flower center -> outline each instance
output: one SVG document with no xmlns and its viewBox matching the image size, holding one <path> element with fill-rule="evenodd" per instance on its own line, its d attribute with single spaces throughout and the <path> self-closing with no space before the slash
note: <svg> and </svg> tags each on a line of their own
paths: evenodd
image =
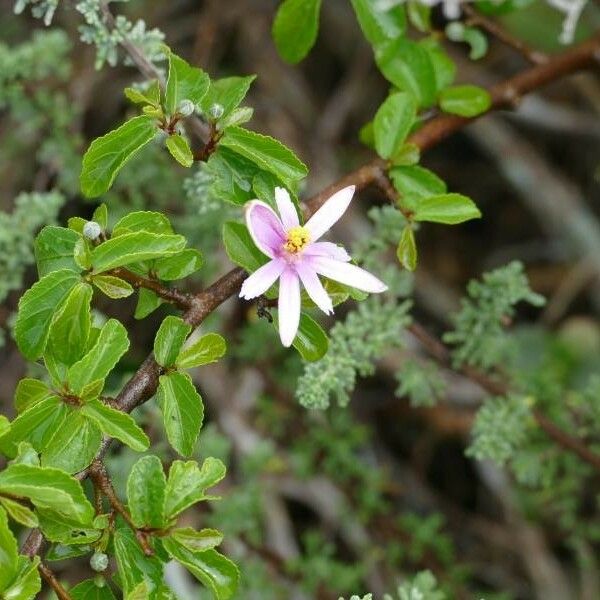
<svg viewBox="0 0 600 600">
<path fill-rule="evenodd" d="M 300 252 L 310 241 L 310 236 L 308 230 L 304 227 L 298 226 L 290 229 L 287 233 L 287 239 L 284 245 L 285 250 L 289 253 L 296 254 Z"/>
</svg>

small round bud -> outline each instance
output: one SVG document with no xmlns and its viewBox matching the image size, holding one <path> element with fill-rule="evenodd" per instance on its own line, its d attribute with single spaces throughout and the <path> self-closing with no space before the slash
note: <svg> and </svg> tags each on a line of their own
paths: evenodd
<svg viewBox="0 0 600 600">
<path fill-rule="evenodd" d="M 95 552 L 92 556 L 90 560 L 90 565 L 93 570 L 97 572 L 101 572 L 106 570 L 108 566 L 109 561 L 108 556 L 104 553 L 99 552 Z"/>
<path fill-rule="evenodd" d="M 187 117 L 193 114 L 195 109 L 195 105 L 191 100 L 187 99 L 183 99 L 180 103 L 177 112 L 183 117 Z"/>
<path fill-rule="evenodd" d="M 214 119 L 219 119 L 224 113 L 224 108 L 221 104 L 215 103 L 210 107 L 209 112 L 210 117 Z"/>
<path fill-rule="evenodd" d="M 96 222 L 92 221 L 88 221 L 83 228 L 83 236 L 92 241 L 97 239 L 101 235 L 102 231 L 101 226 Z"/>
<path fill-rule="evenodd" d="M 464 33 L 465 28 L 463 24 L 459 22 L 453 22 L 446 25 L 445 31 L 447 38 L 452 41 L 462 41 Z"/>
</svg>

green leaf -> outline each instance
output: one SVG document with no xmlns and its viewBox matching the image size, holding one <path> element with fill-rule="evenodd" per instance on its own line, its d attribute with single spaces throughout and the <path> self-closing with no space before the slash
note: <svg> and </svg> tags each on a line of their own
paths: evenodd
<svg viewBox="0 0 600 600">
<path fill-rule="evenodd" d="M 238 205 L 242 205 L 256 196 L 252 189 L 253 180 L 257 173 L 261 172 L 258 166 L 248 159 L 219 144 L 216 151 L 211 155 L 206 165 L 206 173 L 212 177 L 212 190 L 215 196 L 225 201 Z"/>
<path fill-rule="evenodd" d="M 80 176 L 80 183 L 83 194 L 88 197 L 96 197 L 106 192 L 111 186 L 117 174 L 127 161 L 131 159 L 139 150 L 154 138 L 156 131 L 156 126 L 153 117 L 142 115 L 126 121 L 123 125 L 101 137 L 94 140 L 83 157 L 82 170 Z"/>
<path fill-rule="evenodd" d="M 250 160 L 263 169 L 270 172 L 289 185 L 304 178 L 308 173 L 308 169 L 291 150 L 273 138 L 252 131 L 237 127 L 230 127 L 221 140 L 220 145 L 230 149 Z"/>
<path fill-rule="evenodd" d="M 153 269 L 159 279 L 163 281 L 173 281 L 187 277 L 201 268 L 203 262 L 202 255 L 198 250 L 191 248 L 187 248 L 172 256 L 155 260 Z"/>
<path fill-rule="evenodd" d="M 445 182 L 434 173 L 432 171 L 416 165 L 410 166 L 400 166 L 390 169 L 389 174 L 395 188 L 401 194 L 400 204 L 408 208 L 414 207 L 416 200 L 446 193 L 447 189 Z"/>
<path fill-rule="evenodd" d="M 400 151 L 416 119 L 416 113 L 417 109 L 415 101 L 410 94 L 403 92 L 391 94 L 384 102 L 376 113 L 374 120 L 374 129 L 375 145 L 378 155 L 386 159 L 391 158 Z"/>
<path fill-rule="evenodd" d="M 426 221 L 447 224 L 456 224 L 476 218 L 480 218 L 481 214 L 478 208 L 470 198 L 456 193 L 444 194 L 422 199 L 416 204 L 413 220 L 418 221 Z"/>
<path fill-rule="evenodd" d="M 328 347 L 328 337 L 318 323 L 305 313 L 301 313 L 300 322 L 297 335 L 294 339 L 293 344 L 294 348 L 299 352 L 303 359 L 311 362 L 319 360 L 326 354 Z"/>
<path fill-rule="evenodd" d="M 114 595 L 108 585 L 104 580 L 99 580 L 104 584 L 99 587 L 97 580 L 91 579 L 82 582 L 69 590 L 69 595 L 72 600 L 116 600 Z"/>
<path fill-rule="evenodd" d="M 120 278 L 108 275 L 95 275 L 91 280 L 94 285 L 107 296 L 113 299 L 121 299 L 130 296 L 134 291 L 133 287 L 126 281 Z"/>
<path fill-rule="evenodd" d="M 91 267 L 91 252 L 90 243 L 82 237 L 77 240 L 73 252 L 73 259 L 75 264 L 78 269 L 88 271 Z"/>
<path fill-rule="evenodd" d="M 20 524 L 28 528 L 33 528 L 37 527 L 39 523 L 37 517 L 34 512 L 27 507 L 14 500 L 0 496 L 0 504 L 6 511 L 11 518 Z M 0 555 L 2 552 L 0 542 Z M 2 586 L 0 582 L 0 589 Z"/>
<path fill-rule="evenodd" d="M 189 100 L 195 105 L 201 102 L 202 99 L 208 90 L 210 82 L 209 77 L 202 69 L 190 66 L 186 61 L 169 51 L 168 57 L 169 61 L 169 69 L 165 95 L 165 106 L 168 113 L 172 115 L 176 113 L 180 105 L 183 100 Z"/>
<path fill-rule="evenodd" d="M 146 231 L 155 234 L 173 234 L 173 229 L 169 220 L 164 214 L 154 211 L 134 211 L 121 218 L 115 225 L 112 232 L 113 237 L 117 237 L 124 234 L 142 231 Z"/>
<path fill-rule="evenodd" d="M 165 517 L 168 522 L 193 504 L 211 498 L 204 493 L 208 488 L 213 486 L 223 479 L 226 473 L 225 465 L 218 459 L 209 456 L 203 463 L 200 469 L 195 461 L 183 461 L 177 460 L 172 463 L 167 481 L 165 503 Z"/>
<path fill-rule="evenodd" d="M 440 106 L 444 112 L 458 115 L 470 118 L 477 116 L 489 110 L 491 106 L 491 96 L 485 89 L 472 85 L 461 85 L 446 88 L 440 94 L 439 100 Z"/>
<path fill-rule="evenodd" d="M 56 396 L 52 396 L 37 402 L 29 407 L 16 418 L 11 424 L 10 430 L 0 438 L 0 450 L 9 457 L 14 457 L 17 452 L 19 442 L 28 441 L 40 453 L 46 446 L 51 437 L 62 425 L 66 418 L 69 411 L 66 405 Z"/>
<path fill-rule="evenodd" d="M 230 127 L 241 125 L 251 120 L 254 114 L 254 109 L 250 107 L 240 107 L 233 110 L 229 116 L 220 119 L 218 125 L 218 130 L 222 131 Z"/>
<path fill-rule="evenodd" d="M 403 230 L 398 244 L 396 253 L 398 260 L 403 267 L 412 272 L 416 269 L 417 263 L 417 249 L 413 230 L 410 226 L 406 226 Z"/>
<path fill-rule="evenodd" d="M 46 352 L 50 352 L 61 362 L 67 365 L 71 365 L 82 357 L 85 351 L 91 327 L 91 303 L 93 291 L 91 286 L 86 283 L 81 282 L 74 287 L 56 315 L 52 323 Z"/>
<path fill-rule="evenodd" d="M 204 585 L 211 590 L 217 600 L 227 600 L 233 597 L 237 589 L 239 578 L 239 571 L 233 562 L 215 550 L 208 550 L 201 552 L 193 552 L 171 537 L 166 537 L 163 541 L 164 547 L 171 557 L 182 564 Z"/>
<path fill-rule="evenodd" d="M 404 38 L 399 38 L 380 47 L 376 54 L 376 61 L 383 75 L 392 83 L 402 91 L 410 93 L 417 101 L 420 107 L 428 107 L 434 104 L 437 94 L 436 77 L 430 57 L 426 50 L 414 41 Z"/>
<path fill-rule="evenodd" d="M 3 600 L 32 600 L 36 598 L 41 588 L 41 582 L 38 567 L 40 560 L 38 556 L 31 560 L 24 556 L 19 556 L 18 560 L 17 573 L 13 582 L 3 591 L 2 596 Z"/>
<path fill-rule="evenodd" d="M 80 525 L 71 518 L 63 515 L 59 515 L 55 512 L 39 509 L 37 511 L 40 523 L 40 527 L 45 537 L 49 541 L 66 545 L 86 546 L 99 540 L 103 532 L 91 525 Z"/>
<path fill-rule="evenodd" d="M 46 346 L 51 322 L 54 316 L 71 290 L 80 279 L 79 275 L 71 270 L 57 270 L 46 275 L 32 286 L 21 298 L 19 302 L 18 314 L 15 326 L 15 338 L 20 351 L 27 359 L 34 361 L 42 355 Z"/>
<path fill-rule="evenodd" d="M 161 461 L 157 456 L 146 456 L 139 459 L 131 469 L 127 482 L 127 489 L 128 505 L 132 520 L 137 527 L 161 528 L 166 524 L 165 513 L 165 495 L 166 481 Z"/>
<path fill-rule="evenodd" d="M 102 230 L 106 231 L 108 224 L 108 209 L 105 203 L 100 203 L 94 211 L 91 220 L 99 224 Z"/>
<path fill-rule="evenodd" d="M 462 23 L 454 21 L 450 23 L 446 26 L 445 32 L 448 39 L 457 42 L 464 42 L 470 45 L 469 57 L 473 60 L 478 60 L 482 58 L 486 55 L 488 48 L 488 42 L 487 37 L 482 31 L 475 27 L 467 27 Z"/>
<path fill-rule="evenodd" d="M 68 269 L 78 272 L 80 269 L 74 259 L 74 252 L 76 244 L 80 238 L 79 234 L 71 229 L 54 226 L 45 226 L 36 237 L 34 244 L 34 251 L 38 272 L 40 278 L 53 271 Z"/>
<path fill-rule="evenodd" d="M 251 273 L 267 262 L 270 259 L 258 249 L 251 237 L 246 226 L 240 223 L 234 222 L 226 222 L 223 227 L 223 240 L 227 254 L 232 262 L 242 267 L 247 271 Z"/>
<path fill-rule="evenodd" d="M 189 550 L 193 552 L 201 552 L 209 549 L 213 549 L 221 543 L 223 539 L 223 534 L 217 530 L 211 529 L 204 529 L 197 531 L 189 527 L 185 528 L 178 528 L 171 531 L 170 537 Z"/>
<path fill-rule="evenodd" d="M 173 365 L 185 340 L 191 331 L 192 327 L 180 318 L 175 316 L 167 316 L 163 321 L 156 335 L 154 345 L 154 353 L 158 364 L 164 367 L 169 367 Z"/>
<path fill-rule="evenodd" d="M 203 421 L 204 411 L 202 399 L 195 388 L 189 375 L 177 372 L 173 372 L 166 375 L 161 375 L 159 379 L 158 400 L 163 416 L 164 425 L 169 443 L 181 456 L 189 456 L 193 453 Z"/>
<path fill-rule="evenodd" d="M 89 466 L 100 448 L 103 435 L 97 425 L 88 419 L 78 410 L 74 410 L 64 421 L 62 425 L 49 440 L 42 454 L 42 467 L 53 467 L 69 473 L 76 473 Z"/>
<path fill-rule="evenodd" d="M 319 16 L 321 5 L 321 0 L 284 0 L 279 7 L 273 24 L 272 33 L 278 52 L 284 60 L 292 64 L 300 62 L 308 53 L 316 41 L 319 24 Z"/>
<path fill-rule="evenodd" d="M 25 378 L 20 380 L 16 387 L 14 399 L 15 407 L 18 412 L 21 413 L 39 402 L 50 396 L 51 392 L 48 386 L 43 382 L 36 379 L 29 378 Z"/>
<path fill-rule="evenodd" d="M 453 83 L 456 75 L 456 66 L 454 62 L 436 40 L 432 38 L 428 38 L 420 41 L 420 46 L 423 47 L 428 54 L 434 70 L 436 82 L 436 88 L 438 93 Z"/>
<path fill-rule="evenodd" d="M 6 511 L 0 506 L 0 591 L 5 589 L 15 576 L 18 568 L 18 547 L 17 542 L 8 524 L 8 517 Z"/>
<path fill-rule="evenodd" d="M 168 235 L 156 234 L 145 231 L 138 231 L 117 236 L 95 247 L 92 253 L 92 263 L 96 274 L 119 267 L 151 259 L 172 255 L 182 250 L 186 244 L 185 237 L 178 235 Z"/>
<path fill-rule="evenodd" d="M 7 494 L 13 496 L 28 498 L 36 508 L 50 511 L 82 524 L 91 524 L 94 514 L 93 508 L 86 497 L 80 483 L 74 478 L 60 470 L 23 464 L 13 464 L 0 472 L 0 494 Z"/>
<path fill-rule="evenodd" d="M 144 288 L 140 288 L 138 294 L 138 300 L 134 314 L 134 319 L 143 319 L 154 311 L 163 303 L 163 300 L 153 292 Z"/>
<path fill-rule="evenodd" d="M 201 102 L 202 112 L 208 115 L 212 105 L 220 105 L 223 109 L 223 113 L 221 120 L 226 119 L 242 101 L 246 96 L 251 84 L 257 76 L 254 75 L 243 77 L 229 77 L 211 81 L 208 92 Z"/>
<path fill-rule="evenodd" d="M 420 148 L 416 144 L 409 142 L 404 143 L 393 157 L 391 161 L 393 166 L 411 166 L 417 164 L 420 160 Z"/>
<path fill-rule="evenodd" d="M 387 41 L 396 39 L 404 35 L 406 30 L 406 20 L 404 7 L 400 5 L 395 6 L 388 2 L 388 8 L 382 3 L 373 2 L 373 0 L 351 0 L 355 12 L 364 35 L 373 47 L 376 48 Z"/>
<path fill-rule="evenodd" d="M 97 400 L 92 400 L 84 405 L 81 409 L 81 412 L 95 423 L 105 435 L 117 439 L 137 452 L 141 452 L 148 449 L 150 442 L 147 436 L 130 415 L 110 407 Z"/>
<path fill-rule="evenodd" d="M 418 0 L 413 0 L 406 3 L 407 9 L 408 17 L 412 25 L 421 32 L 426 33 L 431 30 L 431 7 L 420 3 Z"/>
<path fill-rule="evenodd" d="M 165 144 L 170 153 L 176 161 L 185 167 L 191 167 L 194 161 L 193 154 L 188 142 L 186 138 L 179 134 L 174 134 L 167 137 Z"/>
<path fill-rule="evenodd" d="M 129 342 L 126 329 L 117 319 L 109 319 L 103 326 L 95 343 L 85 356 L 79 361 L 70 367 L 68 374 L 68 380 L 70 388 L 75 394 L 80 394 L 87 385 L 96 381 L 105 379 L 129 347 Z"/>
<path fill-rule="evenodd" d="M 154 79 L 145 90 L 141 90 L 129 87 L 124 89 L 124 93 L 127 99 L 136 104 L 148 104 L 155 107 L 158 107 L 160 103 L 160 86 L 158 80 Z"/>
<path fill-rule="evenodd" d="M 149 557 L 145 556 L 133 532 L 128 528 L 121 528 L 114 533 L 114 547 L 119 576 L 125 594 L 130 594 L 141 582 L 147 582 L 149 592 L 161 587 L 163 576 L 163 570 L 162 563 L 159 558 L 155 556 Z M 155 598 L 149 594 L 144 598 Z"/>
<path fill-rule="evenodd" d="M 226 343 L 223 337 L 215 333 L 209 333 L 199 338 L 193 343 L 180 351 L 175 362 L 178 369 L 187 369 L 216 362 L 226 354 Z"/>
<path fill-rule="evenodd" d="M 8 433 L 10 431 L 11 427 L 10 421 L 4 415 L 0 415 L 0 438 L 4 435 Z"/>
<path fill-rule="evenodd" d="M 38 454 L 34 447 L 28 442 L 23 441 L 18 444 L 17 449 L 17 454 L 10 464 L 27 464 L 35 466 L 39 466 L 40 462 Z"/>
<path fill-rule="evenodd" d="M 46 553 L 44 559 L 51 562 L 65 560 L 71 558 L 76 558 L 88 554 L 93 551 L 91 546 L 83 545 L 68 545 L 57 543 L 52 545 Z"/>
</svg>

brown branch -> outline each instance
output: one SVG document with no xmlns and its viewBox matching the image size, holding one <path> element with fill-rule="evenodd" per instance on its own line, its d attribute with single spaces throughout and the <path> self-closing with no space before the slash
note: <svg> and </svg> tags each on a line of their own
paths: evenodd
<svg viewBox="0 0 600 600">
<path fill-rule="evenodd" d="M 50 568 L 46 566 L 42 561 L 38 566 L 38 570 L 43 578 L 52 588 L 59 600 L 71 600 L 71 596 L 69 594 L 60 583 Z"/>
</svg>

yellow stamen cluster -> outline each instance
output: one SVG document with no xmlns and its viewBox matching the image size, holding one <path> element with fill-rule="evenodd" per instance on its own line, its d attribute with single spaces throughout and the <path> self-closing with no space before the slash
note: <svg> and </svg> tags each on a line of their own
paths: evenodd
<svg viewBox="0 0 600 600">
<path fill-rule="evenodd" d="M 310 239 L 309 233 L 306 227 L 298 226 L 290 229 L 287 233 L 287 239 L 284 245 L 286 251 L 292 254 L 297 254 L 309 243 Z"/>
</svg>

